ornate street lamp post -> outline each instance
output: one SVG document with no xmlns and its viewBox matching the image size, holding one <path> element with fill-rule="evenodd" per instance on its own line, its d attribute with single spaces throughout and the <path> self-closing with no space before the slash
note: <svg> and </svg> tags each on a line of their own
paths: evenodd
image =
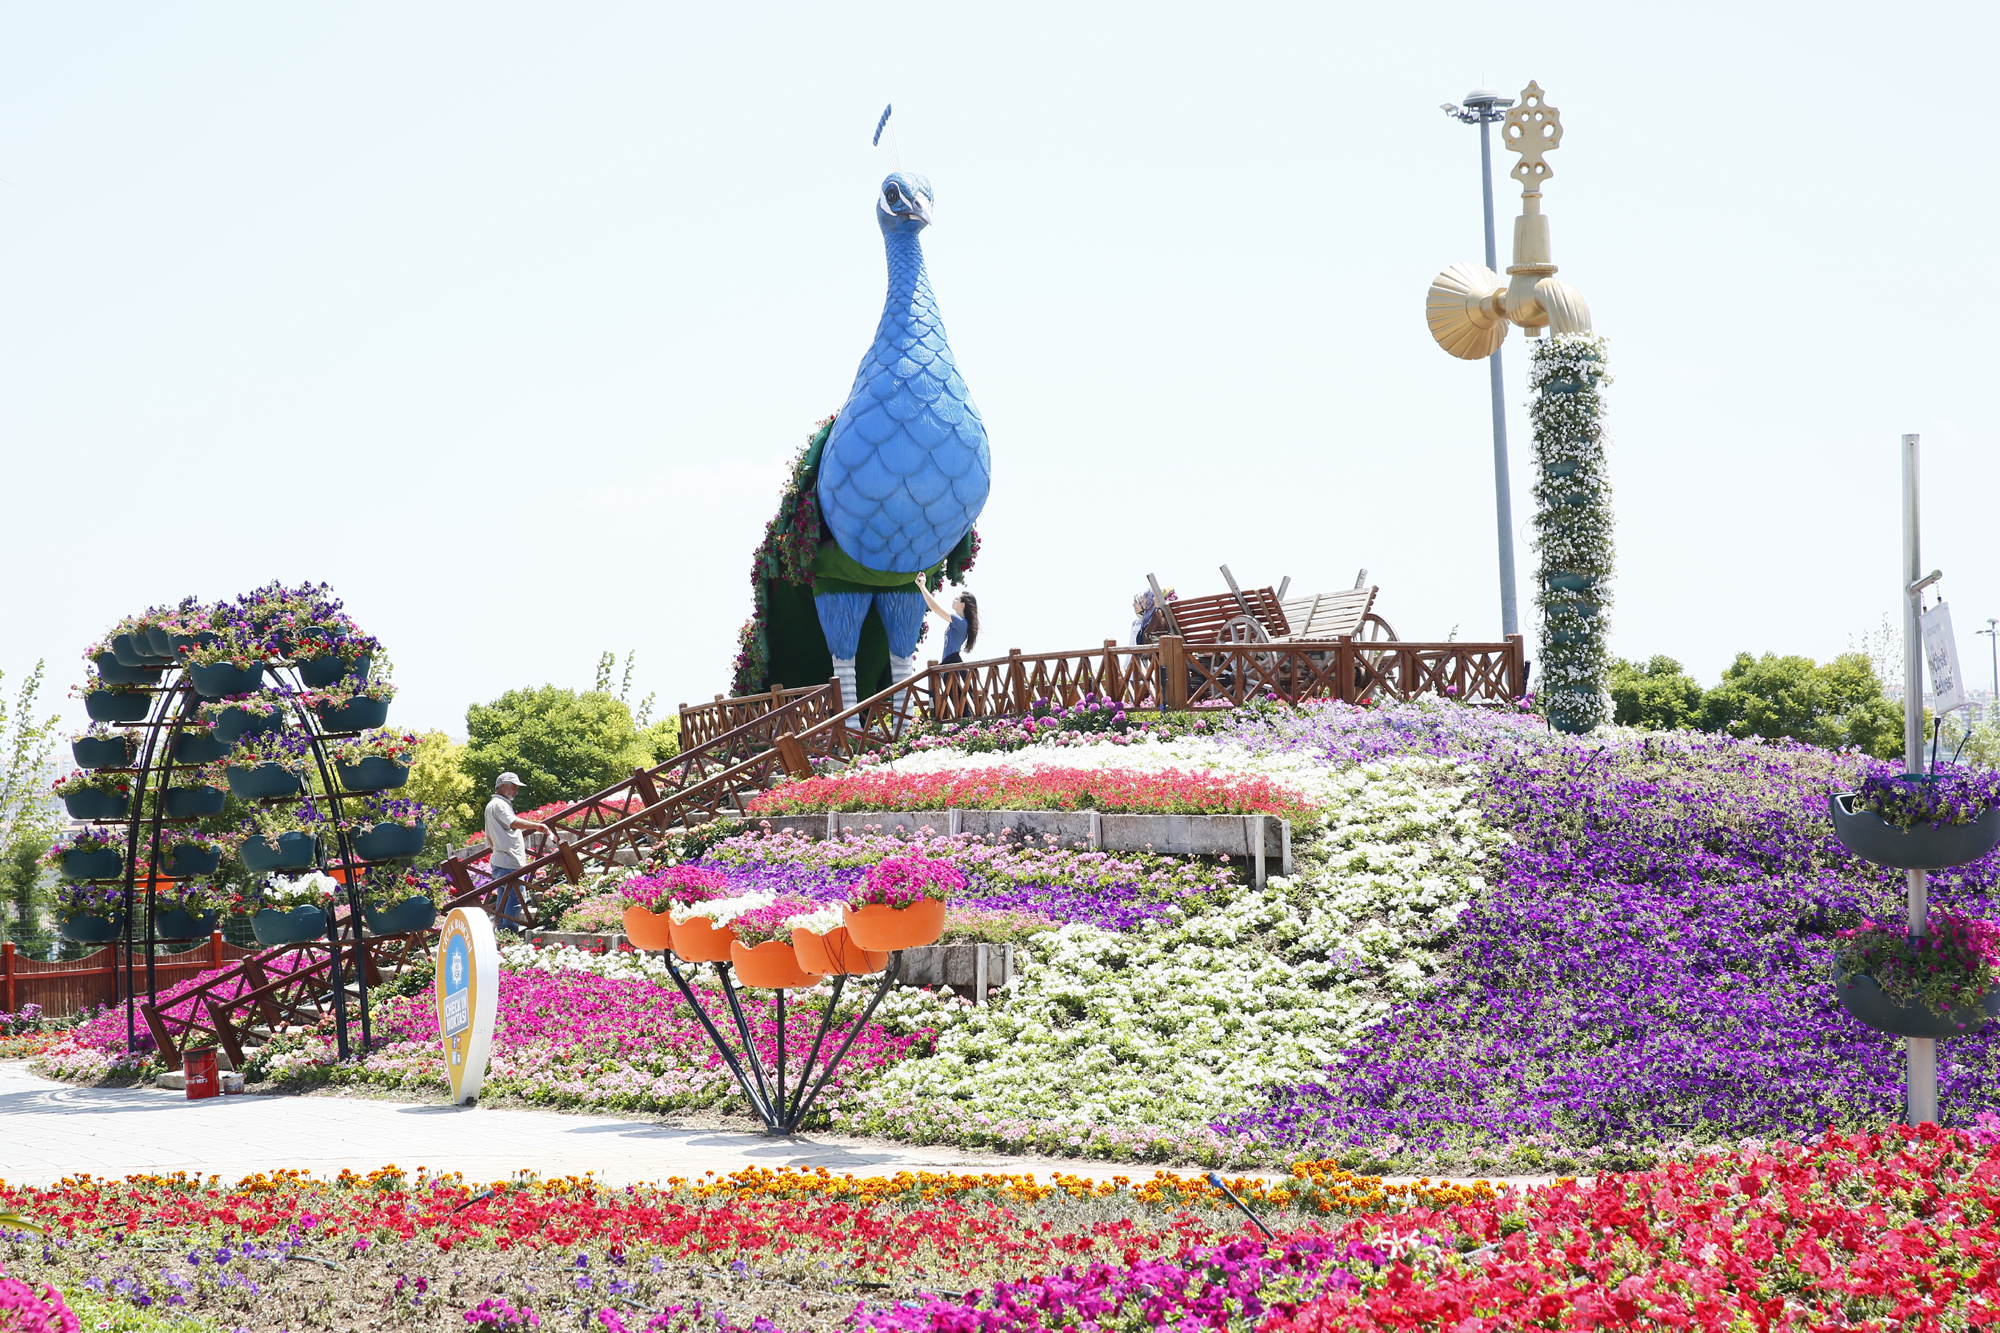
<svg viewBox="0 0 2000 1333">
<path fill-rule="evenodd" d="M 1517 588 L 1501 349 L 1497 343 L 1488 356 L 1490 382 L 1502 629 L 1503 636 L 1518 633 Z M 1489 126 L 1503 120 L 1505 111 L 1515 101 L 1483 86 L 1466 94 L 1463 107 L 1450 103 L 1442 104 L 1446 114 L 1462 122 L 1480 126 L 1481 172 L 1484 218 L 1485 261 L 1488 272 L 1497 270 L 1497 259 Z"/>
</svg>

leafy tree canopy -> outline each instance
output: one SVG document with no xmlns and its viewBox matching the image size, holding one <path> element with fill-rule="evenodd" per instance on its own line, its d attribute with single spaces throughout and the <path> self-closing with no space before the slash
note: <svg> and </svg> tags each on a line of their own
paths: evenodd
<svg viewBox="0 0 2000 1333">
<path fill-rule="evenodd" d="M 468 740 L 461 765 L 472 779 L 477 799 L 483 801 L 501 771 L 514 771 L 524 780 L 523 800 L 530 806 L 581 798 L 630 776 L 633 770 L 656 764 L 656 748 L 671 730 L 665 723 L 641 733 L 626 702 L 603 691 L 578 692 L 546 684 L 538 689 L 513 689 L 490 703 L 467 709 Z"/>
<path fill-rule="evenodd" d="M 1741 737 L 1791 738 L 1830 748 L 1853 746 L 1881 757 L 1892 757 L 1902 750 L 1901 708 L 1887 698 L 1866 654 L 1850 651 L 1821 666 L 1804 656 L 1739 653 L 1716 687 L 1702 699 L 1702 728 Z"/>
</svg>

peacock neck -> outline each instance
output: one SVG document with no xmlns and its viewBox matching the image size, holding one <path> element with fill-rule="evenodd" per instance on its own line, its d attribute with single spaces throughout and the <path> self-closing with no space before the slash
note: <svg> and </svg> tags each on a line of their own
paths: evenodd
<svg viewBox="0 0 2000 1333">
<path fill-rule="evenodd" d="M 888 273 L 888 289 L 883 318 L 885 331 L 892 323 L 900 323 L 911 313 L 934 314 L 935 304 L 929 283 L 919 236 L 916 232 L 888 232 L 884 234 Z"/>
</svg>

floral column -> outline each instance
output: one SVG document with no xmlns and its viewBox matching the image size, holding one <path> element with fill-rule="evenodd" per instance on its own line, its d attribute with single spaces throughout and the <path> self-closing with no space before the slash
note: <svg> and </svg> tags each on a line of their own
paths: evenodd
<svg viewBox="0 0 2000 1333">
<path fill-rule="evenodd" d="M 1539 553 L 1537 604 L 1543 614 L 1543 637 L 1537 677 L 1545 712 L 1554 728 L 1577 735 L 1591 730 L 1608 718 L 1606 619 L 1613 568 L 1612 520 L 1601 416 L 1600 387 L 1610 382 L 1603 337 L 1589 332 L 1554 333 L 1535 346 L 1529 382 L 1536 395 L 1530 404 L 1536 462 L 1534 543 Z"/>
</svg>

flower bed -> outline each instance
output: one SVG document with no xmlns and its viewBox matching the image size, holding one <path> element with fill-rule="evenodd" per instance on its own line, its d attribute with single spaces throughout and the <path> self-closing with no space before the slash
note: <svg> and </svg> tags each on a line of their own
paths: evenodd
<svg viewBox="0 0 2000 1333">
<path fill-rule="evenodd" d="M 1896 1039 L 1864 1029 L 1837 1006 L 1829 981 L 1838 930 L 1902 914 L 1903 876 L 1848 857 L 1830 835 L 1825 794 L 1852 787 L 1855 758 L 1808 747 L 1679 734 L 1520 745 L 1489 762 L 1477 801 L 1489 823 L 1510 829 L 1515 843 L 1499 856 L 1493 886 L 1462 913 L 1442 986 L 1399 1007 L 1378 1030 L 1260 1110 L 1220 1122 L 1225 1132 L 1261 1135 L 1299 1150 L 1428 1169 L 1443 1161 L 1489 1170 L 1506 1160 L 1526 1169 L 1586 1169 L 1609 1162 L 1638 1162 L 1678 1144 L 1885 1124 L 1901 1113 L 1902 1056 Z M 1957 1125 L 2000 1103 L 2000 1066 L 1991 1029 L 1941 1047 L 1940 1086 L 1944 1118 Z M 1992 915 L 1997 858 L 1932 876 L 1933 903 L 1969 915 Z"/>
<path fill-rule="evenodd" d="M 762 1329 L 851 1328 L 857 1305 L 883 1305 L 1046 1272 L 1059 1262 L 1133 1264 L 1173 1258 L 1247 1234 L 1250 1224 L 1204 1181 L 1165 1175 L 1134 1184 L 1023 1176 L 913 1173 L 867 1178 L 756 1168 L 727 1177 L 608 1189 L 577 1179 L 500 1181 L 484 1188 L 455 1177 L 424 1180 L 393 1167 L 324 1181 L 293 1170 L 251 1176 L 230 1187 L 212 1177 L 134 1176 L 118 1182 L 77 1176 L 46 1189 L 0 1186 L 0 1212 L 14 1210 L 50 1233 L 44 1238 L 0 1224 L 0 1259 L 16 1272 L 133 1316 L 143 1308 L 172 1314 L 176 1327 L 379 1327 L 385 1307 L 398 1328 L 463 1330 L 477 1311 L 536 1309 L 538 1325 L 715 1330 L 719 1326 L 672 1323 L 698 1300 L 729 1329 L 766 1317 Z M 1494 1198 L 1493 1190 L 1388 1186 L 1315 1164 L 1276 1184 L 1240 1179 L 1230 1184 L 1272 1227 L 1284 1234 L 1363 1210 L 1458 1206 Z"/>
<path fill-rule="evenodd" d="M 752 799 L 748 808 L 753 815 L 848 811 L 968 809 L 1041 810 L 1096 810 L 1119 813 L 1236 814 L 1262 813 L 1302 821 L 1311 811 L 1304 797 L 1267 778 L 1173 770 L 1087 769 L 986 767 L 973 771 L 912 772 L 897 766 L 789 783 Z"/>
<path fill-rule="evenodd" d="M 838 1124 L 847 1129 L 916 1140 L 1138 1159 L 1189 1159 L 1216 1164 L 1269 1160 L 1270 1146 L 1254 1137 L 1220 1138 L 1204 1126 L 1274 1081 L 1298 1080 L 1377 1022 L 1395 999 L 1420 995 L 1438 964 L 1443 935 L 1481 886 L 1479 868 L 1502 839 L 1479 820 L 1461 764 L 1412 758 L 1348 771 L 1339 781 L 1324 834 L 1301 858 L 1297 876 L 1258 889 L 1240 888 L 1123 934 L 1077 925 L 1029 939 L 1022 968 L 1000 1006 L 925 1015 L 944 1027 L 935 1056 L 897 1066 L 842 1106 Z M 892 1022 L 901 1014 L 893 996 L 880 1011 Z"/>
<path fill-rule="evenodd" d="M 972 835 L 931 835 L 907 839 L 851 832 L 834 841 L 754 831 L 720 843 L 708 853 L 707 862 L 726 869 L 737 892 L 755 888 L 822 899 L 841 898 L 871 865 L 915 850 L 928 858 L 948 860 L 967 878 L 967 888 L 953 897 L 954 910 L 988 913 L 1024 913 L 1059 924 L 1078 923 L 1123 931 L 1194 905 L 1234 879 L 1228 870 L 1191 861 L 1141 854 L 1117 854 L 1055 847 L 1052 840 L 982 840 Z"/>
<path fill-rule="evenodd" d="M 87 1298 L 110 1314 L 144 1305 L 219 1327 L 368 1327 L 388 1308 L 399 1328 L 462 1331 L 480 1310 L 536 1310 L 536 1325 L 593 1329 L 928 1330 L 1029 1333 L 1058 1328 L 1216 1328 L 1248 1333 L 1327 1333 L 1331 1330 L 1581 1328 L 1944 1330 L 1991 1325 L 1996 1312 L 1994 1180 L 2000 1179 L 2000 1121 L 1977 1128 L 1825 1136 L 1807 1144 L 1752 1144 L 1651 1170 L 1522 1190 L 1387 1186 L 1312 1162 L 1278 1183 L 1230 1182 L 1275 1235 L 1267 1240 L 1203 1182 L 1162 1175 L 1138 1184 L 910 1173 L 868 1179 L 756 1168 L 728 1177 L 609 1189 L 575 1178 L 473 1184 L 456 1177 L 421 1179 L 394 1168 L 324 1180 L 284 1171 L 225 1186 L 212 1177 L 73 1178 L 46 1189 L 0 1186 L 0 1206 L 50 1230 L 46 1238 L 0 1224 L 0 1261 L 19 1282 Z"/>
<path fill-rule="evenodd" d="M 534 1105 L 578 1109 L 660 1112 L 712 1106 L 740 1107 L 740 1095 L 726 1067 L 660 964 L 631 954 L 589 955 L 567 948 L 503 947 L 498 1012 L 483 1098 L 512 1097 Z M 252 1056 L 249 1073 L 291 1084 L 350 1083 L 432 1094 L 448 1085 L 439 1050 L 434 1000 L 427 994 L 390 998 L 375 1008 L 375 1034 L 383 1045 L 357 1064 L 333 1064 L 324 1035 L 274 1040 Z M 828 1097 L 853 1088 L 889 1065 L 926 1049 L 932 1033 L 916 1020 L 895 1031 L 871 1022 L 828 1083 Z M 745 1006 L 760 1052 L 775 1066 L 777 1030 L 771 1004 L 753 1001 Z M 793 993 L 789 1032 L 813 1017 L 808 1008 L 825 997 L 816 990 Z"/>
</svg>

